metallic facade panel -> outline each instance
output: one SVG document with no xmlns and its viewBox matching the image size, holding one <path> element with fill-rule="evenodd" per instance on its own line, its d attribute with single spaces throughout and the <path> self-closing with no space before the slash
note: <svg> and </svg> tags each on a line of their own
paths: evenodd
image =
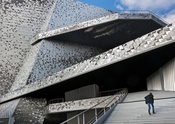
<svg viewBox="0 0 175 124">
<path fill-rule="evenodd" d="M 0 94 L 4 94 L 8 92 L 15 79 L 16 75 L 17 76 L 21 66 L 22 66 L 29 51 L 31 46 L 29 42 L 31 38 L 39 32 L 40 32 L 40 29 L 44 22 L 48 12 L 52 6 L 54 0 L 37 1 L 29 0 L 2 0 L 0 4 L 0 12 L 1 16 L 0 21 L 0 28 L 1 32 L 0 35 L 1 39 L 0 44 L 0 71 L 1 69 L 0 77 L 0 81 L 1 85 L 0 90 Z"/>
<path fill-rule="evenodd" d="M 89 5 L 85 3 L 80 2 L 75 0 L 57 0 L 57 2 L 56 3 L 48 24 L 46 31 L 48 31 L 56 29 L 67 26 L 80 23 L 81 22 L 86 22 L 86 21 L 94 19 L 114 13 L 114 12 L 109 11 L 95 6 Z"/>
<path fill-rule="evenodd" d="M 174 44 L 175 40 L 174 33 L 175 28 L 175 24 L 173 23 L 163 28 L 156 30 L 145 35 L 141 37 L 129 42 L 114 48 L 108 51 L 96 56 L 77 64 L 67 68 L 63 70 L 53 74 L 53 75 L 39 81 L 34 82 L 34 84 L 30 84 L 25 86 L 21 89 L 9 93 L 2 96 L 1 95 L 0 102 L 5 101 L 18 96 L 29 93 L 42 88 L 48 87 L 48 86 L 56 84 L 69 79 L 89 72 L 103 67 L 112 64 L 129 58 L 135 56 L 152 50 L 169 44 Z"/>
</svg>

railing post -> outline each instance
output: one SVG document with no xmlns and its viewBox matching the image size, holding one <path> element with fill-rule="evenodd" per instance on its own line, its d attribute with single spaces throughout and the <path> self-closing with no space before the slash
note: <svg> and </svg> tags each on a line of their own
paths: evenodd
<svg viewBox="0 0 175 124">
<path fill-rule="evenodd" d="M 77 118 L 78 124 L 80 124 L 80 117 L 78 116 Z"/>
<path fill-rule="evenodd" d="M 83 124 L 85 124 L 85 113 L 83 113 Z"/>
<path fill-rule="evenodd" d="M 95 119 L 97 123 L 97 118 L 98 120 L 97 115 L 97 109 L 95 107 Z"/>
</svg>

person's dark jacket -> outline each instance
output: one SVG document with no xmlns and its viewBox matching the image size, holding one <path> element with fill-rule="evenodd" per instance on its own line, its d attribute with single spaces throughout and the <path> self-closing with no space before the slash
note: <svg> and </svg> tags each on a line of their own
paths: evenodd
<svg viewBox="0 0 175 124">
<path fill-rule="evenodd" d="M 145 102 L 146 104 L 150 103 L 154 103 L 154 95 L 153 97 L 152 93 L 151 93 L 145 97 Z"/>
</svg>

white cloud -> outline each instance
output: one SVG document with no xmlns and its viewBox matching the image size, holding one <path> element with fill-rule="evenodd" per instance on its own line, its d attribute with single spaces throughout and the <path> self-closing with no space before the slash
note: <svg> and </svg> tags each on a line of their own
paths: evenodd
<svg viewBox="0 0 175 124">
<path fill-rule="evenodd" d="M 144 10 L 155 9 L 153 10 L 158 9 L 167 9 L 173 4 L 175 4 L 175 0 L 121 0 L 121 3 L 126 6 L 129 8 L 127 9 L 140 9 Z"/>
<path fill-rule="evenodd" d="M 173 4 L 175 6 L 175 0 L 115 0 L 115 2 L 117 10 L 149 10 L 155 13 L 160 16 L 164 20 L 169 23 L 175 22 L 175 7 L 173 8 Z M 167 12 L 167 11 L 171 10 L 170 12 Z M 164 15 L 163 15 L 160 13 L 164 13 Z M 174 9 L 172 11 L 172 8 Z M 166 11 L 167 13 L 165 13 Z"/>
<path fill-rule="evenodd" d="M 168 15 L 163 19 L 169 23 L 171 23 L 175 22 L 175 14 L 171 14 L 169 15 Z"/>
<path fill-rule="evenodd" d="M 150 10 L 155 13 L 156 13 L 162 17 L 166 22 L 170 23 L 175 22 L 175 8 L 174 6 L 174 10 L 172 10 L 169 12 L 163 15 L 159 14 L 164 11 L 164 12 L 170 9 L 171 6 L 171 9 L 173 4 L 175 5 L 175 0 L 121 0 L 120 1 L 121 5 L 119 4 L 118 0 L 116 0 L 116 3 L 117 3 L 116 6 L 117 9 L 120 10 L 124 10 L 124 8 L 125 7 L 126 7 L 125 9 L 130 10 Z"/>
<path fill-rule="evenodd" d="M 169 23 L 175 22 L 175 9 L 171 11 L 170 12 L 163 16 L 163 19 Z"/>
<path fill-rule="evenodd" d="M 116 5 L 116 8 L 119 10 L 124 10 L 124 8 L 120 5 Z"/>
</svg>

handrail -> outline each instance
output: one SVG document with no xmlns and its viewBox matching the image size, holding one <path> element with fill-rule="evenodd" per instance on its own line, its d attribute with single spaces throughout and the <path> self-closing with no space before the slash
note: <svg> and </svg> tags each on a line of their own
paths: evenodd
<svg viewBox="0 0 175 124">
<path fill-rule="evenodd" d="M 124 100 L 122 99 L 124 98 L 120 99 L 122 97 L 119 96 L 114 97 L 116 96 L 115 95 L 114 96 L 113 94 L 114 98 L 107 103 L 103 109 L 99 112 L 98 113 L 96 116 L 97 117 L 95 117 L 88 122 L 87 124 L 92 124 L 98 121 L 98 119 L 104 115 L 105 115 L 105 113 L 109 110 L 115 105 L 118 105 L 116 104 L 122 101 L 120 100 Z M 126 96 L 127 90 L 125 89 L 124 88 L 121 92 L 120 90 L 121 94 L 124 92 L 124 96 Z M 116 97 L 120 97 L 119 98 L 118 100 L 113 103 L 111 102 L 113 101 L 117 98 Z M 110 107 L 107 106 L 110 105 Z"/>
<path fill-rule="evenodd" d="M 65 121 L 59 124 L 65 124 L 70 121 L 76 118 L 78 119 L 78 124 L 80 124 L 80 118 L 79 118 L 82 114 L 83 116 L 84 119 L 84 112 L 85 113 L 90 110 L 91 110 L 97 106 L 111 98 L 113 99 L 111 100 L 110 101 L 109 103 L 108 101 L 108 105 L 112 102 L 111 101 L 113 101 L 116 97 L 119 97 L 115 95 L 120 94 L 120 92 L 122 93 L 121 94 L 124 92 L 126 96 L 127 89 L 123 89 L 122 91 L 119 92 L 114 95 L 111 96 L 100 102 L 86 110 L 80 113 Z M 96 111 L 95 114 L 96 112 L 95 117 L 97 122 L 98 116 L 97 118 L 98 115 Z M 83 119 L 83 124 L 85 124 L 85 120 Z M 120 97 L 121 97 L 120 95 L 119 99 L 120 101 Z M 113 96 L 115 98 L 112 98 Z M 105 108 L 107 107 L 106 105 Z M 117 103 L 116 101 L 115 103 Z"/>
<path fill-rule="evenodd" d="M 112 90 L 104 91 L 99 92 L 99 97 L 104 96 L 107 96 L 116 94 L 116 92 L 121 91 L 119 90 L 123 90 L 123 88 L 119 88 L 121 89 L 116 89 Z M 106 95 L 106 94 L 107 94 L 108 95 Z M 115 92 L 115 93 L 114 93 L 114 92 Z"/>
</svg>

